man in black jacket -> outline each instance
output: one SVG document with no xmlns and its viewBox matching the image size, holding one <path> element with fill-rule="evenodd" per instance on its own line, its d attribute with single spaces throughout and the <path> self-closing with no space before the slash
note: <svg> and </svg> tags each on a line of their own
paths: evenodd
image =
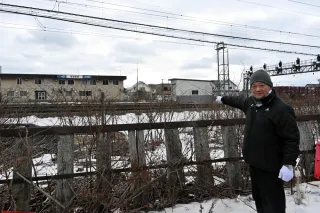
<svg viewBox="0 0 320 213">
<path fill-rule="evenodd" d="M 286 205 L 283 181 L 289 182 L 293 177 L 293 167 L 295 166 L 299 151 L 300 136 L 295 114 L 293 108 L 285 103 L 280 99 L 272 88 L 273 84 L 268 73 L 263 70 L 258 70 L 251 75 L 250 82 L 252 96 L 247 98 L 240 96 L 218 96 L 216 100 L 217 102 L 237 108 L 243 111 L 246 116 L 246 122 L 244 136 L 244 141 L 242 151 L 245 162 L 249 164 L 252 189 L 252 195 L 255 202 L 258 213 L 285 213 Z"/>
</svg>

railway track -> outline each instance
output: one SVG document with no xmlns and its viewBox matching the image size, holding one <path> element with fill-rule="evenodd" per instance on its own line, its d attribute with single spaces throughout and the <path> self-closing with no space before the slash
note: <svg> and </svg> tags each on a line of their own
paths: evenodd
<svg viewBox="0 0 320 213">
<path fill-rule="evenodd" d="M 141 113 L 146 112 L 169 111 L 193 110 L 200 109 L 211 109 L 215 106 L 212 104 L 199 104 L 189 103 L 183 104 L 171 102 L 157 103 L 147 103 L 142 102 L 136 103 L 132 102 L 128 103 L 124 102 L 119 103 L 117 102 L 112 102 L 104 104 L 96 103 L 43 103 L 9 104 L 0 104 L 0 115 L 27 114 L 34 114 L 59 113 L 63 114 L 68 113 L 91 113 L 100 112 L 104 111 L 105 113 L 112 112 L 122 113 L 127 112 L 134 112 Z"/>
</svg>

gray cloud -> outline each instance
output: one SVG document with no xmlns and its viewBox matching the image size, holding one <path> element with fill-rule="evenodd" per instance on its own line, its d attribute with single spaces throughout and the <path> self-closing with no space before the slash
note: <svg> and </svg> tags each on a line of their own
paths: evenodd
<svg viewBox="0 0 320 213">
<path fill-rule="evenodd" d="M 181 66 L 181 69 L 191 70 L 198 69 L 208 69 L 212 68 L 212 64 L 215 60 L 211 57 L 203 57 L 200 59 L 196 60 L 192 60 L 188 61 L 185 65 Z"/>
<path fill-rule="evenodd" d="M 109 57 L 114 59 L 117 63 L 131 64 L 132 63 L 140 63 L 145 62 L 149 59 L 148 58 L 157 56 L 157 52 L 156 48 L 152 45 L 131 42 L 125 41 L 120 41 L 122 42 L 117 42 L 113 47 L 111 52 L 109 53 Z"/>
<path fill-rule="evenodd" d="M 35 32 L 30 32 L 30 37 L 26 37 L 20 36 L 17 37 L 17 41 L 20 43 L 27 43 L 39 45 L 43 45 L 48 46 L 48 47 L 53 46 L 52 48 L 70 48 L 77 44 L 78 43 L 74 36 L 71 34 L 65 34 L 65 35 L 57 33 L 50 33 L 38 31 L 33 31 Z"/>
</svg>

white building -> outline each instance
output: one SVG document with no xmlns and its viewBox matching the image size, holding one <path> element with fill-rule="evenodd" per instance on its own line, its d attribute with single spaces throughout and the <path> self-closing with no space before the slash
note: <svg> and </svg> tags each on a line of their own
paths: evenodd
<svg viewBox="0 0 320 213">
<path fill-rule="evenodd" d="M 214 95 L 218 95 L 215 93 L 219 90 L 217 89 L 218 81 L 214 80 L 207 80 L 187 79 L 174 78 L 168 80 L 171 81 L 172 89 L 172 99 L 179 102 L 184 103 L 191 103 L 189 102 L 198 103 L 209 103 L 213 101 Z M 238 91 L 238 87 L 231 80 L 229 83 L 229 91 Z"/>
</svg>

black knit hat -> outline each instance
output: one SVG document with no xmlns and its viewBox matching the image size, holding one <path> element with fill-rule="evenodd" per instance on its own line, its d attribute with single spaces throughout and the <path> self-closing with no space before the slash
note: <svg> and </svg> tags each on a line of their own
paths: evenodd
<svg viewBox="0 0 320 213">
<path fill-rule="evenodd" d="M 271 87 L 273 87 L 273 84 L 269 75 L 266 71 L 262 70 L 258 70 L 256 71 L 251 75 L 250 82 L 251 87 L 253 83 L 260 82 L 264 83 Z"/>
</svg>

